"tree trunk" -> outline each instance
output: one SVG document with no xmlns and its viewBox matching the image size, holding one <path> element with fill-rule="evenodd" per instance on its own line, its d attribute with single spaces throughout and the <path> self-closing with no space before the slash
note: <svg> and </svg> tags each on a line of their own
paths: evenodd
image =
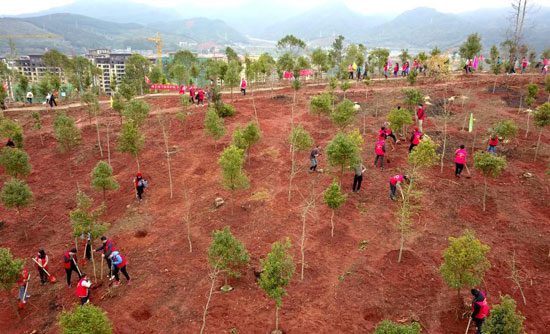
<svg viewBox="0 0 550 334">
<path fill-rule="evenodd" d="M 203 314 L 201 330 L 200 329 L 200 334 L 203 334 L 206 324 L 206 317 L 209 305 L 212 295 L 214 287 L 216 280 L 217 272 L 216 274 L 215 272 L 210 274 L 211 284 L 208 296 L 206 305 L 205 306 Z"/>
<path fill-rule="evenodd" d="M 525 137 L 526 139 L 528 136 L 528 135 L 530 127 L 530 112 L 527 112 L 527 125 Z"/>
<path fill-rule="evenodd" d="M 21 320 L 21 318 L 17 309 L 14 303 L 13 304 L 13 299 L 11 294 L 9 290 L 8 291 L 6 287 L 5 291 L 7 292 L 8 296 L 8 298 L 10 305 L 14 312 L 18 320 Z"/>
<path fill-rule="evenodd" d="M 441 156 L 441 160 L 440 173 L 444 172 L 443 171 L 444 163 L 444 158 L 446 149 L 446 145 L 447 127 L 447 116 L 445 113 L 444 122 L 444 129 L 443 146 Z"/>
<path fill-rule="evenodd" d="M 538 155 L 538 153 L 541 141 L 541 137 L 543 129 L 543 127 L 541 127 L 539 133 L 536 149 L 535 154 L 534 161 L 536 162 Z"/>
<path fill-rule="evenodd" d="M 28 241 L 28 236 L 26 224 L 21 224 L 21 213 L 19 208 L 16 208 L 18 217 L 18 223 L 20 226 L 23 225 L 23 229 L 26 240 Z"/>
<path fill-rule="evenodd" d="M 494 94 L 496 89 L 496 85 L 498 76 L 495 75 L 494 85 L 493 87 L 493 91 L 492 93 Z"/>
<path fill-rule="evenodd" d="M 231 84 L 230 89 L 230 94 L 231 102 L 233 102 L 233 87 Z"/>
<path fill-rule="evenodd" d="M 341 188 L 342 185 L 343 177 L 344 169 L 344 165 L 342 164 L 341 167 L 341 171 L 340 173 L 341 175 L 339 184 Z"/>
<path fill-rule="evenodd" d="M 300 278 L 303 282 L 304 277 L 305 257 L 305 247 L 306 227 L 306 223 L 307 211 L 305 211 L 302 215 L 302 232 L 300 249 L 301 255 L 301 273 Z"/>
<path fill-rule="evenodd" d="M 191 254 L 192 250 L 191 233 L 190 228 L 190 222 L 189 213 L 186 219 L 187 231 L 187 236 L 189 247 L 189 251 Z"/>
<path fill-rule="evenodd" d="M 107 143 L 108 147 L 107 148 L 108 158 L 108 162 L 111 167 L 111 162 L 110 145 L 110 121 L 107 121 Z"/>
<path fill-rule="evenodd" d="M 103 201 L 105 204 L 106 200 L 106 191 L 104 187 L 103 192 Z"/>
<path fill-rule="evenodd" d="M 279 308 L 280 307 L 276 306 L 275 317 L 275 327 L 277 332 L 279 329 L 279 318 L 278 316 Z"/>
<path fill-rule="evenodd" d="M 398 263 L 402 262 L 401 261 L 402 256 L 402 252 L 404 245 L 404 238 L 405 240 L 404 234 L 405 232 L 404 227 L 401 227 L 400 245 L 400 248 L 398 258 Z"/>
<path fill-rule="evenodd" d="M 364 112 L 363 117 L 363 135 L 367 134 L 366 133 L 366 115 Z"/>
<path fill-rule="evenodd" d="M 103 157 L 103 153 L 102 149 L 100 136 L 99 123 L 97 115 L 97 112 L 96 115 L 96 128 L 97 132 L 98 144 L 100 151 L 100 156 Z"/>
<path fill-rule="evenodd" d="M 293 102 L 291 108 L 291 127 L 295 126 L 294 125 L 294 110 L 296 99 L 296 90 L 294 90 L 293 98 Z"/>
<path fill-rule="evenodd" d="M 335 211 L 333 208 L 331 215 L 331 237 L 333 237 L 334 231 L 334 219 Z"/>
<path fill-rule="evenodd" d="M 90 241 L 90 246 L 92 250 L 91 253 L 92 264 L 93 266 L 94 281 L 97 282 L 96 269 L 94 257 L 95 257 L 94 254 L 93 250 L 92 241 Z"/>
<path fill-rule="evenodd" d="M 482 207 L 484 213 L 486 210 L 486 201 L 487 183 L 487 178 L 488 177 L 484 176 L 484 190 L 483 192 Z"/>
<path fill-rule="evenodd" d="M 258 128 L 261 129 L 259 120 L 257 112 L 257 109 L 255 103 L 254 90 L 251 82 L 250 89 L 251 87 L 252 101 L 253 107 L 256 120 L 257 124 L 258 124 Z"/>
<path fill-rule="evenodd" d="M 289 203 L 291 199 L 292 187 L 292 183 L 295 171 L 295 153 L 292 143 L 291 145 L 291 171 L 289 179 L 288 202 L 289 200 Z"/>
</svg>

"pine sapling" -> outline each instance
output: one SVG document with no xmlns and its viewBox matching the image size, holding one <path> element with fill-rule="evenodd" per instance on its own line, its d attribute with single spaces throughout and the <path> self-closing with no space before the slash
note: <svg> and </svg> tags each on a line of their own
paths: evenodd
<svg viewBox="0 0 550 334">
<path fill-rule="evenodd" d="M 244 151 L 233 145 L 231 145 L 222 152 L 218 161 L 222 171 L 222 183 L 226 189 L 230 191 L 232 195 L 239 189 L 249 188 L 248 179 L 243 171 L 244 155 Z M 233 215 L 234 205 L 234 201 L 232 197 L 232 204 L 231 209 Z"/>
<path fill-rule="evenodd" d="M 28 240 L 28 235 L 26 225 L 22 223 L 21 216 L 21 209 L 29 207 L 32 202 L 33 194 L 27 184 L 23 181 L 12 177 L 9 181 L 5 182 L 0 194 L 0 198 L 4 204 L 5 207 L 9 209 L 16 209 L 18 220 L 18 225 L 22 226 L 25 236 L 26 240 Z"/>
<path fill-rule="evenodd" d="M 210 109 L 206 112 L 204 121 L 205 127 L 204 132 L 212 136 L 214 140 L 215 144 L 215 149 L 217 149 L 217 142 L 226 132 L 224 125 L 224 119 L 218 115 L 217 111 Z"/>
<path fill-rule="evenodd" d="M 443 257 L 444 261 L 439 270 L 443 279 L 449 287 L 457 289 L 458 300 L 462 305 L 460 296 L 461 288 L 466 287 L 478 286 L 482 281 L 485 273 L 491 266 L 486 256 L 490 249 L 487 245 L 482 244 L 480 240 L 476 239 L 472 231 L 466 230 L 463 235 L 457 238 L 453 237 L 449 237 L 449 247 L 444 250 Z"/>
<path fill-rule="evenodd" d="M 221 272 L 225 273 L 225 285 L 220 289 L 224 292 L 230 292 L 233 288 L 228 283 L 228 278 L 237 278 L 241 276 L 241 270 L 249 263 L 250 258 L 243 243 L 238 240 L 231 232 L 228 225 L 221 230 L 217 230 L 212 233 L 213 242 L 207 250 L 208 260 L 212 267 L 217 269 Z"/>
<path fill-rule="evenodd" d="M 507 166 L 506 159 L 505 157 L 497 156 L 493 156 L 492 154 L 485 152 L 477 152 L 474 156 L 474 167 L 482 172 L 484 177 L 484 189 L 482 202 L 482 206 L 484 213 L 486 209 L 485 201 L 486 203 L 487 183 L 487 177 L 498 178 L 502 172 Z"/>
<path fill-rule="evenodd" d="M 547 102 L 537 108 L 534 114 L 534 119 L 535 125 L 539 127 L 539 134 L 536 148 L 534 161 L 536 162 L 541 141 L 542 132 L 550 123 L 550 103 Z"/>
<path fill-rule="evenodd" d="M 102 191 L 103 197 L 103 202 L 106 203 L 106 191 L 108 190 L 113 191 L 119 189 L 119 185 L 113 177 L 113 168 L 109 164 L 104 161 L 99 161 L 94 168 L 91 173 L 92 180 L 91 181 L 92 188 L 98 191 Z"/>
<path fill-rule="evenodd" d="M 293 261 L 293 257 L 290 253 L 291 244 L 288 236 L 283 244 L 283 242 L 275 242 L 272 246 L 271 251 L 267 256 L 265 260 L 259 260 L 263 271 L 262 271 L 259 282 L 260 288 L 265 291 L 270 298 L 274 299 L 276 304 L 275 317 L 275 329 L 271 334 L 283 334 L 279 329 L 279 321 L 278 312 L 281 305 L 282 297 L 286 296 L 286 291 L 284 288 L 288 286 L 295 270 L 295 265 Z"/>
<path fill-rule="evenodd" d="M 291 129 L 291 132 L 288 139 L 290 143 L 291 163 L 291 168 L 290 172 L 289 181 L 288 202 L 291 200 L 292 189 L 292 185 L 293 179 L 299 170 L 296 166 L 296 153 L 305 151 L 309 149 L 313 144 L 313 140 L 311 136 L 307 130 L 306 131 L 300 123 L 298 126 Z"/>
<path fill-rule="evenodd" d="M 331 209 L 331 237 L 333 237 L 334 231 L 334 219 L 335 211 L 339 209 L 345 202 L 347 198 L 347 195 L 342 193 L 340 186 L 335 179 L 324 192 L 324 201 L 327 206 Z"/>
</svg>

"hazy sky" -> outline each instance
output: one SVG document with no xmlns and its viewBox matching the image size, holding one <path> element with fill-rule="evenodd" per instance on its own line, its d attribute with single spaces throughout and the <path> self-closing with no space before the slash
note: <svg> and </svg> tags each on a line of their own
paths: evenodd
<svg viewBox="0 0 550 334">
<path fill-rule="evenodd" d="M 455 13 L 473 10 L 483 7 L 509 7 L 511 0 L 398 0 L 393 0 L 389 2 L 374 0 L 343 0 L 342 2 L 346 4 L 352 9 L 361 12 L 388 12 L 395 14 L 411 9 L 422 6 L 431 7 L 443 12 L 451 12 Z M 11 15 L 35 12 L 63 5 L 74 2 L 74 0 L 29 0 L 23 1 L 7 0 L 2 2 L 0 9 L 0 15 Z M 311 7 L 327 2 L 327 0 L 271 0 L 279 3 L 284 6 L 291 6 L 296 10 L 305 10 Z M 202 0 L 131 0 L 132 2 L 143 3 L 150 5 L 166 7 L 171 7 L 180 6 L 191 2 L 195 4 L 200 4 Z M 209 6 L 215 6 L 224 7 L 241 5 L 249 2 L 252 0 L 209 0 L 204 2 Z M 531 2 L 544 6 L 550 6 L 550 0 L 531 0 Z M 85 0 L 93 3 L 95 0 Z M 260 2 L 263 0 L 254 0 Z"/>
</svg>

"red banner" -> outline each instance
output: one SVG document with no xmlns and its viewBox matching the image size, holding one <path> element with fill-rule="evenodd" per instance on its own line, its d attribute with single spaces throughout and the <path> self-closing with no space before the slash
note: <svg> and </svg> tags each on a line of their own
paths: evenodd
<svg viewBox="0 0 550 334">
<path fill-rule="evenodd" d="M 305 70 L 301 70 L 300 72 L 300 76 L 303 77 L 310 75 L 314 75 L 314 70 L 312 69 L 307 69 Z"/>
<path fill-rule="evenodd" d="M 185 90 L 190 90 L 191 88 L 196 89 L 200 88 L 198 86 L 188 85 L 189 86 L 181 85 L 174 85 L 156 84 L 152 84 L 151 86 L 150 84 L 150 89 L 157 90 L 179 90 L 179 94 L 185 94 Z"/>
</svg>

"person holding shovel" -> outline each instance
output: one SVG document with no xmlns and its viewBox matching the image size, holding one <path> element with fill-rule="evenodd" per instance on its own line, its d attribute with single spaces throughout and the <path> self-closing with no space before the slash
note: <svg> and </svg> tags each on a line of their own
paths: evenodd
<svg viewBox="0 0 550 334">
<path fill-rule="evenodd" d="M 103 250 L 102 258 L 106 259 L 108 269 L 111 270 L 111 261 L 110 257 L 113 252 L 115 251 L 115 247 L 113 245 L 112 241 L 107 239 L 106 236 L 103 236 L 100 238 L 102 242 L 102 246 L 94 250 L 96 252 Z M 111 275 L 109 275 L 110 279 Z"/>
<path fill-rule="evenodd" d="M 82 278 L 81 273 L 77 265 L 77 260 L 76 256 L 75 256 L 77 252 L 76 248 L 74 248 L 69 251 L 64 253 L 63 259 L 64 263 L 64 268 L 66 272 L 68 286 L 71 287 L 71 276 L 73 271 L 75 271 L 78 275 L 80 280 Z"/>
<path fill-rule="evenodd" d="M 82 273 L 82 277 L 80 279 L 76 288 L 76 295 L 80 298 L 81 302 L 81 306 L 89 302 L 90 292 L 90 288 L 92 284 L 88 277 L 86 273 Z"/>
<path fill-rule="evenodd" d="M 48 280 L 48 276 L 46 272 L 48 269 L 48 261 L 49 263 L 48 257 L 43 249 L 40 249 L 36 257 L 35 262 L 35 266 L 39 273 L 40 278 L 41 282 L 42 285 L 46 284 Z"/>
<path fill-rule="evenodd" d="M 26 302 L 26 298 L 30 298 L 30 295 L 27 295 L 27 290 L 28 284 L 30 277 L 30 275 L 27 269 L 23 267 L 20 271 L 20 276 L 17 282 L 19 289 L 20 304 L 20 308 L 24 308 L 23 307 Z"/>
<path fill-rule="evenodd" d="M 467 153 L 465 150 L 465 146 L 460 144 L 460 148 L 455 152 L 455 165 L 456 163 L 455 175 L 458 179 L 459 178 L 466 163 L 466 159 Z"/>
<path fill-rule="evenodd" d="M 129 276 L 126 270 L 126 265 L 127 261 L 126 260 L 118 251 L 114 251 L 110 256 L 112 263 L 113 268 L 112 272 L 115 279 L 116 280 L 114 284 L 117 285 L 121 282 L 120 281 L 119 274 L 118 276 L 119 271 L 123 273 L 127 280 L 127 284 L 130 285 L 131 281 Z"/>
<path fill-rule="evenodd" d="M 395 200 L 395 194 L 398 187 L 400 188 L 401 187 L 401 183 L 408 179 L 407 175 L 403 175 L 399 174 L 392 177 L 391 177 L 389 181 L 390 185 L 390 198 L 392 201 Z"/>
<path fill-rule="evenodd" d="M 482 326 L 486 317 L 488 314 L 488 305 L 486 295 L 483 291 L 475 289 L 471 289 L 471 292 L 474 297 L 471 308 L 471 312 L 472 312 L 471 316 L 474 321 L 476 325 L 477 330 L 477 334 L 481 334 Z"/>
</svg>

